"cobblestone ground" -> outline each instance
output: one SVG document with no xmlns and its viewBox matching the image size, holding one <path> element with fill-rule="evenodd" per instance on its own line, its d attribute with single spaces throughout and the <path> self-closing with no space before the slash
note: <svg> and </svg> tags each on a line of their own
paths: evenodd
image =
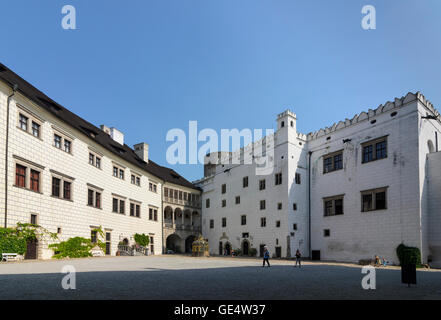
<svg viewBox="0 0 441 320">
<path fill-rule="evenodd" d="M 0 299 L 169 299 L 173 300 L 186 299 L 319 299 L 441 299 L 441 271 L 418 271 L 417 276 L 418 285 L 409 288 L 400 283 L 401 275 L 399 268 L 376 269 L 376 290 L 363 290 L 361 286 L 362 278 L 366 275 L 361 273 L 361 267 L 347 264 L 334 264 L 306 262 L 301 269 L 293 267 L 292 261 L 271 260 L 272 266 L 263 268 L 260 260 L 252 259 L 213 257 L 209 258 L 196 258 L 181 256 L 155 256 L 150 257 L 116 257 L 12 263 L 0 263 Z M 73 265 L 76 270 L 76 290 L 62 290 L 61 281 L 64 276 L 61 272 L 64 265 Z"/>
</svg>

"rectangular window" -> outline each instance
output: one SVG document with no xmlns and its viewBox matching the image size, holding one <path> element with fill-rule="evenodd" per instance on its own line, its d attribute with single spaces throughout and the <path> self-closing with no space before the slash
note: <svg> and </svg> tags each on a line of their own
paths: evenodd
<svg viewBox="0 0 441 320">
<path fill-rule="evenodd" d="M 301 184 L 301 174 L 299 173 L 295 173 L 295 183 L 297 184 Z"/>
<path fill-rule="evenodd" d="M 275 174 L 275 185 L 281 185 L 282 183 L 282 173 L 279 173 Z"/>
<path fill-rule="evenodd" d="M 344 200 L 344 195 L 337 195 L 339 196 L 328 197 L 323 199 L 324 207 L 324 217 L 328 216 L 343 215 L 344 213 L 344 203 L 343 198 Z"/>
<path fill-rule="evenodd" d="M 236 204 L 240 204 L 240 196 L 236 196 L 235 201 Z"/>
<path fill-rule="evenodd" d="M 23 114 L 19 114 L 19 125 L 22 130 L 27 131 L 28 129 L 28 117 L 24 116 Z"/>
<path fill-rule="evenodd" d="M 138 186 L 140 186 L 140 177 L 136 177 L 135 185 L 136 184 Z"/>
<path fill-rule="evenodd" d="M 95 244 L 96 242 L 97 244 L 97 232 L 96 230 L 92 230 L 91 233 L 91 242 Z"/>
<path fill-rule="evenodd" d="M 113 169 L 113 175 L 114 177 L 118 177 L 118 168 L 114 166 Z"/>
<path fill-rule="evenodd" d="M 339 170 L 343 168 L 343 151 L 338 151 L 324 156 L 323 161 L 323 173 L 325 174 L 334 171 Z"/>
<path fill-rule="evenodd" d="M 247 177 L 243 177 L 243 188 L 249 187 L 248 186 L 248 175 Z"/>
<path fill-rule="evenodd" d="M 37 137 L 38 139 L 40 136 L 40 125 L 34 121 L 32 121 L 32 132 L 33 136 Z"/>
<path fill-rule="evenodd" d="M 222 201 L 222 207 L 226 207 L 226 201 L 224 198 Z"/>
<path fill-rule="evenodd" d="M 266 186 L 266 183 L 264 178 L 263 180 L 259 180 L 259 190 L 264 190 Z"/>
<path fill-rule="evenodd" d="M 120 169 L 119 170 L 119 178 L 123 180 L 124 180 L 124 170 Z"/>
<path fill-rule="evenodd" d="M 149 208 L 149 220 L 153 220 L 153 209 L 151 208 Z"/>
<path fill-rule="evenodd" d="M 281 224 L 281 222 L 280 221 L 276 221 L 276 227 L 279 228 L 280 228 Z"/>
<path fill-rule="evenodd" d="M 37 215 L 35 214 L 31 214 L 30 224 L 31 223 L 33 225 L 37 225 Z"/>
<path fill-rule="evenodd" d="M 222 218 L 222 227 L 226 227 L 227 225 L 227 220 L 224 216 L 224 218 Z"/>
<path fill-rule="evenodd" d="M 324 237 L 330 237 L 330 229 L 324 229 Z"/>
<path fill-rule="evenodd" d="M 277 209 L 280 210 L 282 210 L 282 203 L 278 203 L 277 205 Z"/>
<path fill-rule="evenodd" d="M 222 187 L 222 194 L 225 194 L 226 192 L 226 184 L 223 184 Z"/>
<path fill-rule="evenodd" d="M 381 137 L 383 138 L 376 139 L 362 144 L 362 163 L 365 163 L 373 161 L 382 159 L 387 158 L 387 137 Z"/>
<path fill-rule="evenodd" d="M 206 208 L 209 208 L 210 206 L 210 200 L 208 197 L 206 200 Z"/>
<path fill-rule="evenodd" d="M 124 200 L 120 200 L 119 203 L 119 212 L 120 214 L 124 214 L 125 212 L 125 202 Z"/>
<path fill-rule="evenodd" d="M 136 205 L 135 208 L 135 216 L 139 218 L 140 216 L 140 205 Z"/>
<path fill-rule="evenodd" d="M 297 224 L 293 224 L 293 230 L 296 231 L 297 229 Z"/>
<path fill-rule="evenodd" d="M 54 177 L 52 179 L 52 196 L 56 197 L 60 197 L 60 189 L 61 179 Z"/>
<path fill-rule="evenodd" d="M 266 227 L 266 217 L 262 217 L 261 220 L 261 227 Z"/>
<path fill-rule="evenodd" d="M 68 153 L 71 153 L 71 141 L 70 141 L 66 139 L 64 141 L 64 151 Z"/>
<path fill-rule="evenodd" d="M 101 193 L 97 192 L 95 194 L 96 199 L 95 197 L 95 207 L 97 208 L 101 208 Z"/>
<path fill-rule="evenodd" d="M 118 212 L 118 202 L 119 202 L 117 198 L 113 198 L 112 207 L 112 211 L 116 213 Z"/>
<path fill-rule="evenodd" d="M 154 211 L 154 221 L 158 221 L 158 212 L 155 208 Z"/>
<path fill-rule="evenodd" d="M 135 216 L 135 204 L 131 203 L 130 204 L 130 216 Z"/>
<path fill-rule="evenodd" d="M 297 204 L 295 203 L 293 203 L 293 210 L 296 211 L 297 209 Z"/>
<path fill-rule="evenodd" d="M 101 158 L 97 157 L 96 158 L 95 166 L 100 169 L 101 167 Z"/>
<path fill-rule="evenodd" d="M 17 164 L 16 167 L 16 180 L 15 184 L 16 186 L 25 188 L 26 186 L 26 170 L 27 168 L 21 165 Z"/>
<path fill-rule="evenodd" d="M 242 215 L 241 218 L 241 225 L 246 225 L 246 215 Z"/>
<path fill-rule="evenodd" d="M 40 172 L 39 172 L 35 170 L 31 169 L 30 174 L 30 189 L 34 191 L 39 192 L 40 190 Z"/>
<path fill-rule="evenodd" d="M 57 148 L 61 149 L 61 145 L 62 137 L 56 134 L 54 134 L 54 146 Z"/>
<path fill-rule="evenodd" d="M 67 200 L 71 200 L 71 182 L 65 181 L 64 180 L 63 187 L 63 198 Z"/>
<path fill-rule="evenodd" d="M 266 201 L 265 200 L 261 200 L 260 203 L 260 210 L 264 210 L 266 207 Z"/>
<path fill-rule="evenodd" d="M 363 191 L 361 192 L 362 212 L 374 211 L 375 210 L 382 210 L 387 209 L 387 187 L 382 188 Z"/>
<path fill-rule="evenodd" d="M 214 220 L 212 219 L 210 219 L 210 229 L 213 229 L 214 227 Z"/>
<path fill-rule="evenodd" d="M 95 158 L 94 154 L 90 153 L 89 154 L 89 164 L 94 165 L 95 163 Z"/>
</svg>

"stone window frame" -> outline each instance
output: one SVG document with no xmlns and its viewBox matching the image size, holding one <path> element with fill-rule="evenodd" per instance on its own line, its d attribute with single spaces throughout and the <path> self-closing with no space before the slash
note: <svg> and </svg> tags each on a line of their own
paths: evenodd
<svg viewBox="0 0 441 320">
<path fill-rule="evenodd" d="M 235 199 L 235 203 L 236 205 L 240 204 L 241 198 L 240 196 L 236 196 Z"/>
<path fill-rule="evenodd" d="M 323 211 L 324 217 L 336 216 L 340 215 L 344 215 L 344 198 L 345 194 L 339 194 L 341 195 L 337 195 L 329 197 L 324 197 L 323 200 Z M 342 202 L 342 212 L 340 213 L 336 213 L 336 207 L 335 202 L 341 200 Z M 330 207 L 331 211 L 329 214 L 327 210 L 327 205 L 330 201 Z"/>
<path fill-rule="evenodd" d="M 133 199 L 129 199 L 129 215 L 130 217 L 141 218 L 141 210 L 142 202 Z M 134 210 L 132 216 L 132 205 Z"/>
<path fill-rule="evenodd" d="M 40 218 L 38 213 L 32 212 L 31 211 L 30 216 L 29 223 L 33 225 L 38 225 L 39 223 L 39 218 Z M 32 217 L 35 216 L 35 220 L 36 220 L 34 224 L 32 221 Z"/>
<path fill-rule="evenodd" d="M 153 181 L 149 181 L 149 191 L 154 193 L 158 193 L 158 183 Z M 179 196 L 179 191 L 178 193 L 178 198 Z"/>
<path fill-rule="evenodd" d="M 74 196 L 74 189 L 73 187 L 75 178 L 69 176 L 59 172 L 51 169 L 50 171 L 51 173 L 51 197 L 62 200 L 69 201 L 73 202 Z M 59 196 L 54 195 L 53 188 L 53 179 L 56 178 L 60 180 L 59 192 Z M 64 197 L 64 192 L 65 182 L 70 183 L 70 195 L 69 199 Z"/>
<path fill-rule="evenodd" d="M 377 138 L 361 143 L 361 163 L 364 164 L 388 158 L 388 135 Z M 377 158 L 377 144 L 381 143 L 384 142 L 385 144 L 385 157 Z M 371 147 L 372 149 L 372 157 L 371 159 L 366 161 L 364 156 L 365 152 L 364 151 L 366 147 Z"/>
<path fill-rule="evenodd" d="M 326 237 L 330 237 L 331 235 L 330 229 L 324 229 L 323 232 L 323 236 Z"/>
<path fill-rule="evenodd" d="M 260 227 L 262 227 L 262 228 L 267 226 L 267 224 L 266 217 L 261 217 L 260 222 L 261 222 Z"/>
<path fill-rule="evenodd" d="M 141 179 L 142 175 L 132 170 L 131 171 L 131 177 L 130 181 L 132 185 L 134 185 L 138 187 L 141 187 Z"/>
<path fill-rule="evenodd" d="M 243 226 L 247 224 L 247 216 L 245 215 L 241 215 L 241 226 Z"/>
<path fill-rule="evenodd" d="M 225 217 L 224 216 L 221 220 L 222 224 L 222 228 L 228 227 L 227 226 L 227 218 Z"/>
<path fill-rule="evenodd" d="M 127 197 L 122 196 L 114 193 L 112 193 L 112 213 L 116 213 L 120 215 L 126 215 L 126 209 Z M 117 201 L 117 211 L 114 211 L 114 207 L 113 204 L 115 198 Z M 123 212 L 121 212 L 121 204 L 122 200 L 124 203 Z"/>
<path fill-rule="evenodd" d="M 41 194 L 43 194 L 42 189 L 43 191 L 43 174 L 45 167 L 16 155 L 13 155 L 14 161 L 14 187 L 27 190 Z M 23 187 L 16 185 L 16 172 L 17 164 L 22 166 L 25 167 L 25 186 Z M 39 172 L 39 186 L 38 191 L 31 189 L 31 170 L 33 170 Z"/>
<path fill-rule="evenodd" d="M 90 148 L 89 149 L 89 156 L 88 163 L 92 166 L 98 169 L 102 170 L 102 163 L 103 155 L 95 151 Z M 91 164 L 90 158 L 91 154 L 93 156 L 93 160 Z M 97 164 L 97 159 L 99 159 L 99 167 Z"/>
<path fill-rule="evenodd" d="M 53 131 L 52 140 L 52 146 L 57 149 L 62 151 L 68 154 L 73 155 L 73 150 L 74 142 L 75 138 L 62 130 L 54 126 L 52 126 Z M 60 143 L 60 147 L 57 147 L 55 143 L 55 136 L 59 136 L 61 138 Z M 70 143 L 69 151 L 66 151 L 66 141 Z"/>
<path fill-rule="evenodd" d="M 19 104 L 17 104 L 17 120 L 16 127 L 20 130 L 29 134 L 35 138 L 36 138 L 42 141 L 42 134 L 43 124 L 45 120 L 23 106 Z M 26 116 L 27 120 L 27 126 L 26 130 L 22 128 L 21 129 L 20 120 L 20 115 Z M 39 127 L 39 134 L 40 135 L 36 136 L 33 134 L 33 123 L 35 123 L 40 126 Z"/>
<path fill-rule="evenodd" d="M 214 219 L 210 219 L 209 222 L 209 227 L 210 229 L 214 229 Z"/>
<path fill-rule="evenodd" d="M 387 210 L 388 208 L 388 200 L 387 202 L 388 194 L 388 186 L 377 188 L 366 190 L 360 191 L 361 197 L 361 212 L 367 212 L 376 211 Z M 377 209 L 377 199 L 376 194 L 381 193 L 383 193 L 384 191 L 385 196 L 384 200 L 385 204 L 384 208 Z M 371 209 L 369 209 L 365 210 L 363 200 L 363 196 L 366 195 L 371 195 L 371 205 L 372 205 Z"/>
<path fill-rule="evenodd" d="M 243 176 L 242 185 L 243 183 L 243 188 L 247 188 L 249 185 L 249 178 L 250 177 L 246 176 L 244 178 Z"/>
<path fill-rule="evenodd" d="M 157 222 L 158 220 L 158 209 L 160 208 L 150 205 L 149 206 L 149 219 L 150 221 L 154 221 Z"/>
<path fill-rule="evenodd" d="M 323 174 L 331 173 L 332 172 L 342 170 L 344 165 L 343 156 L 344 150 L 342 149 L 334 152 L 332 152 L 323 156 Z M 340 155 L 341 157 L 341 166 L 340 168 L 336 168 L 335 163 L 336 165 L 335 157 Z M 326 160 L 330 160 L 331 168 L 327 170 Z"/>
<path fill-rule="evenodd" d="M 113 161 L 112 162 L 112 176 L 115 178 L 125 181 L 125 177 L 126 177 L 125 173 L 126 167 L 120 164 Z M 117 175 L 115 175 L 115 169 L 117 169 Z M 122 178 L 121 175 L 121 171 L 122 173 Z"/>
<path fill-rule="evenodd" d="M 87 183 L 87 188 L 88 192 L 87 197 L 87 206 L 90 207 L 98 209 L 102 209 L 103 199 L 103 193 L 104 189 L 101 188 L 89 183 Z M 89 190 L 93 191 L 93 203 L 91 206 L 89 203 Z M 99 193 L 100 195 L 100 204 L 101 205 L 97 206 L 97 199 L 96 194 Z"/>
</svg>

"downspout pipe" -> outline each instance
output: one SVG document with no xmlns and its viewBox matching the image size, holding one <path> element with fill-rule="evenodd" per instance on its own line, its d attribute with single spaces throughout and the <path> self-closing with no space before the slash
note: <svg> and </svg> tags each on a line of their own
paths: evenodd
<svg viewBox="0 0 441 320">
<path fill-rule="evenodd" d="M 8 96 L 7 100 L 7 104 L 6 113 L 7 111 L 6 120 L 6 131 L 5 152 L 5 209 L 4 224 L 4 228 L 7 228 L 8 203 L 8 168 L 9 136 L 9 111 L 10 101 L 15 94 L 18 88 L 18 84 L 14 84 L 12 88 L 12 94 Z"/>
<path fill-rule="evenodd" d="M 312 151 L 309 151 L 308 168 L 308 216 L 308 226 L 309 230 L 308 234 L 309 250 L 309 255 L 310 259 L 312 259 L 312 255 L 311 236 L 311 163 Z"/>
</svg>

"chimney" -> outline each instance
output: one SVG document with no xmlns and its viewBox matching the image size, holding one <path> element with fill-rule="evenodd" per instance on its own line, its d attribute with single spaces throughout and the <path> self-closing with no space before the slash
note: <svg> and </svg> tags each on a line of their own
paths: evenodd
<svg viewBox="0 0 441 320">
<path fill-rule="evenodd" d="M 134 148 L 136 155 L 144 161 L 148 163 L 149 161 L 149 145 L 146 143 L 139 143 L 135 145 L 134 144 Z"/>
<path fill-rule="evenodd" d="M 110 128 L 104 125 L 100 125 L 100 129 L 106 133 L 106 134 L 110 135 Z"/>
<path fill-rule="evenodd" d="M 124 134 L 120 131 L 113 127 L 111 128 L 110 129 L 110 135 L 112 139 L 122 145 L 124 145 Z"/>
</svg>

